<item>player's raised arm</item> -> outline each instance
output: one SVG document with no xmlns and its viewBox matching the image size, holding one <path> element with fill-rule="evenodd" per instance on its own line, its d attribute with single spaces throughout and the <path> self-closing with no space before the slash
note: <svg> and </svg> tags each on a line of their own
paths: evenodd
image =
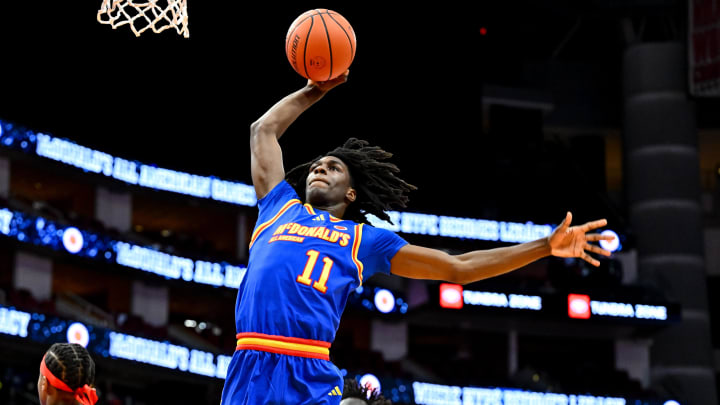
<svg viewBox="0 0 720 405">
<path fill-rule="evenodd" d="M 256 121 L 251 126 L 250 144 L 251 156 L 251 174 L 256 193 L 258 199 L 263 197 L 276 185 L 283 180 L 285 173 L 282 160 L 282 152 L 278 140 L 292 123 L 308 108 L 320 99 L 331 89 L 347 80 L 348 71 L 336 78 L 325 82 L 315 82 L 310 79 L 305 87 L 281 99 Z"/>
<path fill-rule="evenodd" d="M 607 221 L 603 219 L 586 223 L 578 226 L 570 226 L 572 215 L 568 212 L 566 218 L 548 237 L 521 244 L 493 249 L 474 251 L 459 255 L 450 255 L 442 251 L 413 245 L 406 245 L 397 252 L 391 262 L 391 270 L 393 274 L 410 278 L 440 280 L 464 284 L 500 275 L 519 268 L 544 257 L 551 255 L 559 257 L 574 257 L 581 258 L 595 266 L 599 266 L 599 261 L 588 254 L 590 252 L 608 257 L 611 252 L 589 243 L 603 240 L 612 240 L 613 236 L 587 232 L 607 225 Z"/>
</svg>

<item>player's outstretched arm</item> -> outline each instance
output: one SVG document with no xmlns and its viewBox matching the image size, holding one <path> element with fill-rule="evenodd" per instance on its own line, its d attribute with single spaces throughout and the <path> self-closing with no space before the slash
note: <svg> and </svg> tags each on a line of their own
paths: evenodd
<svg viewBox="0 0 720 405">
<path fill-rule="evenodd" d="M 442 280 L 460 284 L 465 284 L 503 274 L 519 268 L 544 257 L 551 255 L 559 257 L 579 257 L 595 266 L 599 266 L 599 261 L 588 254 L 590 252 L 608 257 L 611 252 L 589 243 L 603 240 L 612 240 L 614 237 L 588 232 L 606 225 L 607 221 L 603 219 L 571 227 L 572 214 L 568 212 L 564 221 L 547 238 L 507 247 L 474 251 L 459 255 L 451 255 L 439 250 L 413 245 L 407 245 L 400 249 L 391 261 L 391 272 L 396 275 L 419 279 Z"/>
<path fill-rule="evenodd" d="M 315 82 L 310 79 L 305 87 L 281 99 L 256 121 L 251 126 L 250 142 L 251 160 L 251 174 L 256 193 L 258 199 L 263 197 L 275 186 L 282 181 L 285 175 L 282 159 L 282 152 L 278 140 L 292 123 L 306 110 L 325 95 L 331 89 L 347 80 L 348 71 L 344 74 L 335 79 L 324 82 Z"/>
</svg>

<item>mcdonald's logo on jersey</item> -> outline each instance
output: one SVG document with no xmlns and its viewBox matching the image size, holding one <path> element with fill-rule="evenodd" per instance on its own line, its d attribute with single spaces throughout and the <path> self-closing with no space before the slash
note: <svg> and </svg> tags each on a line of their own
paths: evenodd
<svg viewBox="0 0 720 405">
<path fill-rule="evenodd" d="M 337 243 L 343 247 L 348 246 L 351 239 L 351 235 L 347 233 L 336 230 L 332 230 L 324 226 L 310 227 L 291 222 L 282 225 L 277 228 L 273 234 L 274 236 L 283 235 L 295 235 L 305 237 L 309 237 L 318 238 L 333 243 Z"/>
</svg>

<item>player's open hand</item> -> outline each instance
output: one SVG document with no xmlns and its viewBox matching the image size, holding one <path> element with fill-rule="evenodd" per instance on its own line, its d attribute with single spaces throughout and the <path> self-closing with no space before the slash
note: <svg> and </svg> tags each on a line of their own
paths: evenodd
<svg viewBox="0 0 720 405">
<path fill-rule="evenodd" d="M 597 242 L 601 240 L 613 240 L 615 236 L 594 233 L 590 234 L 588 232 L 607 225 L 607 220 L 603 219 L 590 222 L 576 226 L 570 226 L 572 219 L 572 214 L 568 212 L 565 219 L 552 233 L 548 238 L 548 242 L 553 256 L 562 257 L 578 257 L 597 267 L 601 263 L 587 253 L 590 252 L 606 256 L 610 256 L 611 252 L 596 245 L 590 244 L 590 242 Z"/>
<path fill-rule="evenodd" d="M 314 81 L 311 79 L 308 80 L 308 86 L 315 86 L 324 93 L 341 84 L 346 82 L 349 74 L 349 69 L 344 72 L 344 73 L 337 77 L 333 79 L 326 81 Z"/>
</svg>

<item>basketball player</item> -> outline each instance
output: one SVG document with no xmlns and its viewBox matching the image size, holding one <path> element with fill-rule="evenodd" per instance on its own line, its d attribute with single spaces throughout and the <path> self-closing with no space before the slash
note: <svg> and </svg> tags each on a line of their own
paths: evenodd
<svg viewBox="0 0 720 405">
<path fill-rule="evenodd" d="M 248 269 L 239 289 L 236 306 L 237 349 L 230 363 L 222 397 L 222 405 L 255 404 L 336 404 L 340 403 L 344 377 L 329 360 L 329 351 L 349 294 L 374 273 L 381 272 L 411 278 L 447 281 L 464 284 L 503 274 L 549 255 L 581 258 L 596 266 L 600 263 L 587 252 L 609 256 L 609 252 L 589 243 L 612 238 L 586 232 L 606 225 L 605 219 L 571 227 L 571 213 L 549 237 L 526 243 L 454 256 L 442 251 L 409 244 L 393 232 L 368 225 L 365 215 L 371 214 L 388 221 L 387 209 L 405 207 L 408 193 L 416 188 L 397 177 L 398 167 L 385 161 L 392 155 L 379 148 L 353 138 L 326 154 L 285 173 L 279 138 L 302 113 L 349 77 L 346 73 L 328 82 L 308 81 L 306 86 L 280 100 L 251 126 L 250 142 L 252 179 L 258 199 L 258 220 L 251 238 Z"/>
<path fill-rule="evenodd" d="M 95 374 L 95 363 L 85 348 L 79 344 L 69 343 L 58 343 L 52 345 L 45 354 L 40 365 L 40 373 L 38 381 L 38 394 L 41 405 L 93 405 L 99 400 L 96 391 L 93 386 Z"/>
</svg>

